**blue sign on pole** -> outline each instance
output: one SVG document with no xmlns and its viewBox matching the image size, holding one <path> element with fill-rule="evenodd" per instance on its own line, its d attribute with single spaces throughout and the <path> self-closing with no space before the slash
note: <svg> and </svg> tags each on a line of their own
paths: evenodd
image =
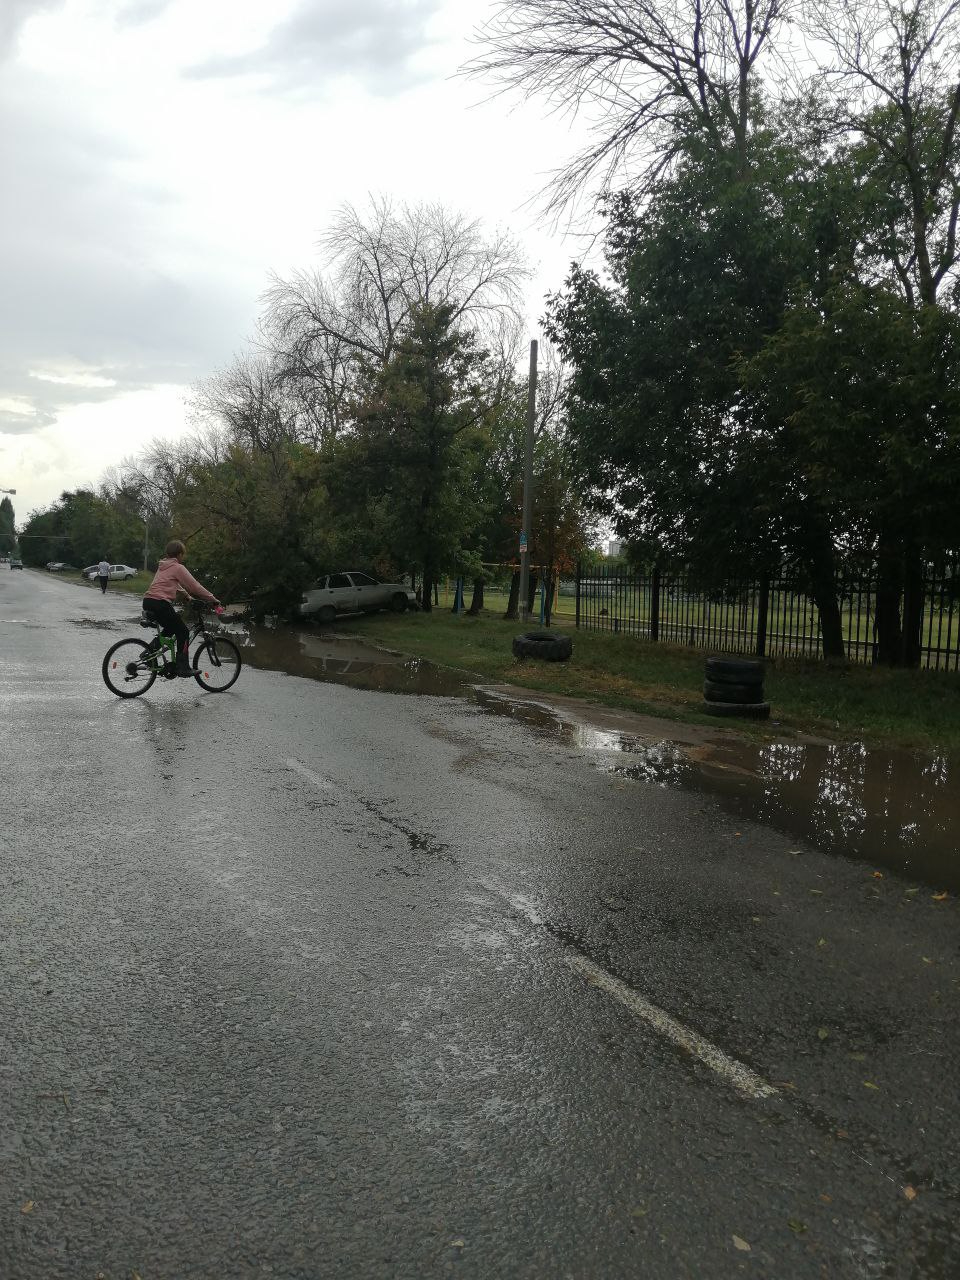
<svg viewBox="0 0 960 1280">
<path fill-rule="evenodd" d="M 526 554 L 528 549 L 527 537 L 526 532 L 520 532 L 520 539 L 519 548 L 521 556 Z"/>
</svg>

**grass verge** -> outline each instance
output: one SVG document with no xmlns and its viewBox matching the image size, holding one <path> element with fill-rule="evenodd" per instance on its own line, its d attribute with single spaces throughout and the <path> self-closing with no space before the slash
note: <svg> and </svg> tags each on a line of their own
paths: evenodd
<svg viewBox="0 0 960 1280">
<path fill-rule="evenodd" d="M 154 576 L 152 572 L 140 572 L 132 579 L 111 581 L 108 587 L 108 593 L 119 593 L 142 596 Z M 97 580 L 90 581 L 78 575 L 70 574 L 51 574 L 50 576 L 77 586 L 100 591 L 100 586 Z"/>
<path fill-rule="evenodd" d="M 770 723 L 717 719 L 701 711 L 705 652 L 598 632 L 574 631 L 574 654 L 568 663 L 517 662 L 511 654 L 511 638 L 521 630 L 519 624 L 486 612 L 475 618 L 437 611 L 430 614 L 378 615 L 343 619 L 338 628 L 431 661 L 479 675 L 490 682 L 510 683 L 645 713 L 726 728 L 764 739 L 782 735 L 785 729 L 841 741 L 858 740 L 874 745 L 951 751 L 960 748 L 960 676 L 956 673 L 893 670 L 852 664 L 843 667 L 786 659 L 768 659 L 764 696 L 773 704 Z"/>
</svg>

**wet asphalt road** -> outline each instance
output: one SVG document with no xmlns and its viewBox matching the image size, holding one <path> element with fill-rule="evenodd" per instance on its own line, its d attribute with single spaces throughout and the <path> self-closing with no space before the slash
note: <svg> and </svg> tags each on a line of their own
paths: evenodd
<svg viewBox="0 0 960 1280">
<path fill-rule="evenodd" d="M 398 697 L 245 668 L 235 689 L 219 697 L 177 680 L 125 704 L 102 685 L 99 661 L 137 606 L 36 573 L 0 573 L 0 745 L 5 819 L 0 836 L 0 1276 L 6 1278 L 343 1277 L 883 1277 L 954 1278 L 960 1273 L 960 977 L 956 902 L 729 817 L 708 796 L 611 776 L 584 750 L 464 699 Z M 676 1044 L 660 1010 L 728 1056 Z M 757 1074 L 770 1096 L 737 1087 L 736 1063 Z"/>
</svg>

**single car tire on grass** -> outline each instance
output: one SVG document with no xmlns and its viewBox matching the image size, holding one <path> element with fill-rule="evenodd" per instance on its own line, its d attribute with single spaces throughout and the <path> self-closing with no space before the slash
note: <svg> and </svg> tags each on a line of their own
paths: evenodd
<svg viewBox="0 0 960 1280">
<path fill-rule="evenodd" d="M 745 703 L 704 701 L 701 708 L 711 715 L 727 717 L 737 717 L 753 719 L 765 719 L 769 717 L 770 711 L 770 704 L 766 702 Z"/>
<path fill-rule="evenodd" d="M 761 701 L 763 697 L 763 687 L 762 682 L 754 683 L 723 683 L 707 678 L 703 688 L 705 701 L 710 701 L 734 703 L 755 703 Z"/>
<path fill-rule="evenodd" d="M 572 639 L 567 635 L 551 631 L 535 631 L 516 636 L 512 642 L 512 650 L 515 658 L 536 658 L 548 661 L 566 661 L 572 656 Z"/>
<path fill-rule="evenodd" d="M 707 657 L 705 664 L 705 673 L 707 680 L 719 683 L 762 684 L 764 677 L 764 664 L 757 660 L 729 658 Z"/>
</svg>

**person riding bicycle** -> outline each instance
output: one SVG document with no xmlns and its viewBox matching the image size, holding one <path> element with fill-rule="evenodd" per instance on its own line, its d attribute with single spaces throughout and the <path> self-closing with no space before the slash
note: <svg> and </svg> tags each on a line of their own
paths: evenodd
<svg viewBox="0 0 960 1280">
<path fill-rule="evenodd" d="M 173 604 L 179 590 L 193 598 L 198 598 L 216 606 L 220 602 L 191 575 L 183 563 L 187 548 L 182 541 L 172 540 L 167 544 L 165 557 L 160 560 L 154 577 L 143 599 L 143 612 L 159 626 L 163 634 L 175 636 L 177 657 L 176 668 L 178 676 L 189 677 L 193 675 L 188 663 L 187 647 L 189 642 L 189 630 L 177 613 Z"/>
</svg>

